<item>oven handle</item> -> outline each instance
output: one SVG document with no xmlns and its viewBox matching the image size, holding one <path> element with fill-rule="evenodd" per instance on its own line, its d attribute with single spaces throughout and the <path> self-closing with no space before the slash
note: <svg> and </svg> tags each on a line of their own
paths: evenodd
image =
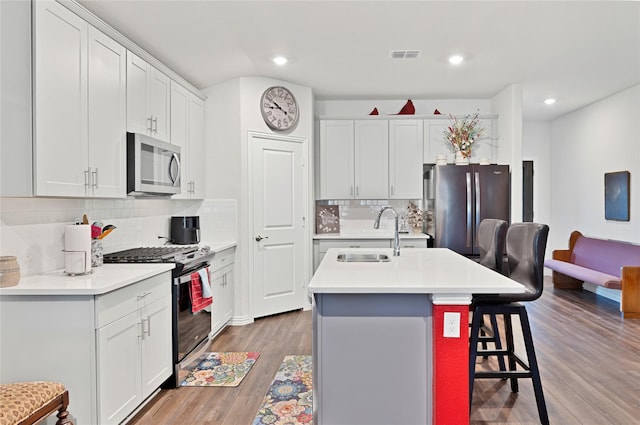
<svg viewBox="0 0 640 425">
<path fill-rule="evenodd" d="M 199 267 L 192 271 L 181 275 L 175 278 L 174 279 L 174 284 L 175 286 L 179 286 L 181 284 L 187 283 L 191 281 L 191 274 L 198 271 L 198 270 L 205 269 L 210 266 L 208 265 L 210 264 L 206 264 L 201 267 Z"/>
</svg>

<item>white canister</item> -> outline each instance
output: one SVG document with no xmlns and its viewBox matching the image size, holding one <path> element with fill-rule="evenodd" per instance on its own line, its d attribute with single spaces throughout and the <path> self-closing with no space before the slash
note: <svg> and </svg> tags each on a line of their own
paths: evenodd
<svg viewBox="0 0 640 425">
<path fill-rule="evenodd" d="M 91 272 L 91 226 L 87 225 L 65 225 L 65 243 L 64 247 L 65 259 L 65 273 L 72 275 L 76 275 L 85 274 Z"/>
<path fill-rule="evenodd" d="M 0 256 L 0 287 L 8 287 L 17 285 L 20 279 L 20 269 L 15 256 Z"/>
</svg>

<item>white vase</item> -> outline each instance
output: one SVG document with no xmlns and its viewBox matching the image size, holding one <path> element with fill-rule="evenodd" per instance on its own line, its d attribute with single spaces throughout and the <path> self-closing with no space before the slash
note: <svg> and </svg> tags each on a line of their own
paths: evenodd
<svg viewBox="0 0 640 425">
<path fill-rule="evenodd" d="M 469 158 L 465 158 L 460 150 L 455 153 L 455 164 L 458 165 L 468 165 L 469 163 Z"/>
</svg>

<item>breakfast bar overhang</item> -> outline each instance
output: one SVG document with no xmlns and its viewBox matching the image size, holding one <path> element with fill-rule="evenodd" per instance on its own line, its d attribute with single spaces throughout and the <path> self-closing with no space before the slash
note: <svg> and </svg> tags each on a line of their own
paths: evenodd
<svg viewBox="0 0 640 425">
<path fill-rule="evenodd" d="M 523 293 L 522 285 L 448 249 L 432 248 L 404 249 L 399 256 L 393 257 L 391 249 L 334 249 L 328 251 L 310 283 L 309 290 L 313 295 L 313 359 L 314 425 L 458 424 L 469 424 L 468 359 L 468 311 L 473 293 Z M 365 257 L 352 254 L 370 254 L 387 256 L 388 261 L 364 261 Z M 355 261 L 337 261 L 340 254 L 343 260 L 350 258 Z"/>
</svg>

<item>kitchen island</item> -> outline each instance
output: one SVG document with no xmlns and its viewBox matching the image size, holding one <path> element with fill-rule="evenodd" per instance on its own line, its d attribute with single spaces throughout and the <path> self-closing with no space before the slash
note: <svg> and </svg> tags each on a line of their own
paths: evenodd
<svg viewBox="0 0 640 425">
<path fill-rule="evenodd" d="M 309 290 L 313 295 L 313 349 L 314 425 L 450 424 L 463 425 L 469 422 L 468 377 L 468 308 L 473 293 L 516 293 L 524 291 L 522 285 L 448 249 L 424 248 L 404 249 L 398 257 L 392 257 L 392 249 L 329 249 L 310 283 Z M 336 260 L 340 254 L 365 254 L 374 252 L 388 256 L 389 262 L 344 262 Z"/>
</svg>

